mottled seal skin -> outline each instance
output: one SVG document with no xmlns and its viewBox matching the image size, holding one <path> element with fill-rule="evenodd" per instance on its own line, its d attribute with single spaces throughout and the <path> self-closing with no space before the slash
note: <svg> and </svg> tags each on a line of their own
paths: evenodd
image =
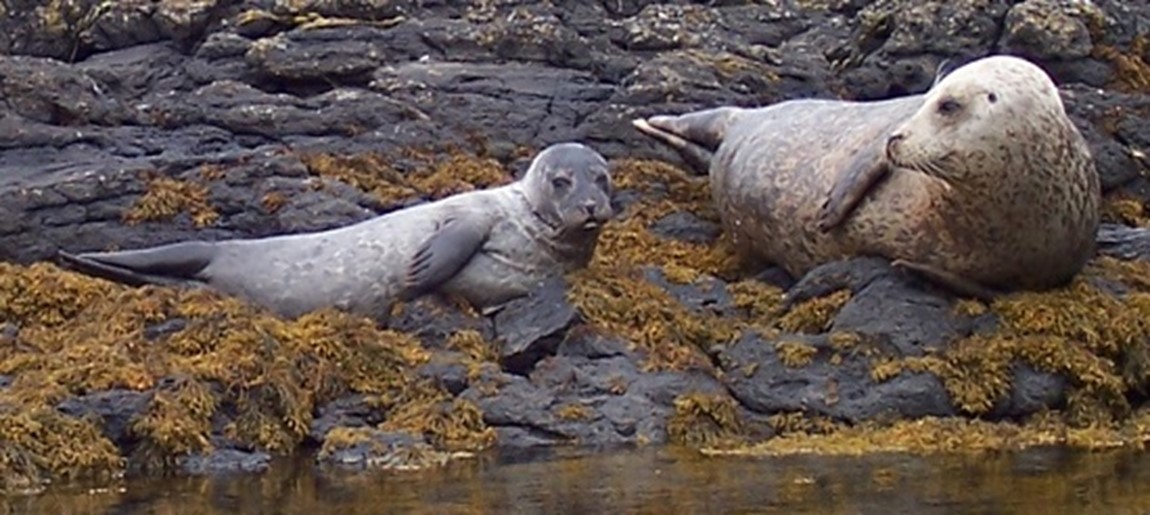
<svg viewBox="0 0 1150 515">
<path fill-rule="evenodd" d="M 612 183 L 607 162 L 600 154 L 579 143 L 554 144 L 537 155 L 521 180 L 489 189 L 466 192 L 399 210 L 344 227 L 318 232 L 218 241 L 188 241 L 135 250 L 73 254 L 60 251 L 62 263 L 79 271 L 128 284 L 201 284 L 264 306 L 289 319 L 328 306 L 386 321 L 392 303 L 431 293 L 455 294 L 486 312 L 528 292 L 533 285 L 548 277 L 584 267 L 593 256 L 602 226 L 614 215 L 610 202 Z"/>
<path fill-rule="evenodd" d="M 709 172 L 715 204 L 740 256 L 762 265 L 776 264 L 798 278 L 822 263 L 867 254 L 887 258 L 897 267 L 912 270 L 958 294 L 988 300 L 1010 291 L 1051 289 L 1069 282 L 1093 254 L 1101 199 L 1099 181 L 1087 143 L 1067 115 L 1053 80 L 1042 70 L 1025 59 L 998 54 L 973 61 L 938 79 L 927 93 L 880 101 L 860 102 L 814 99 L 787 101 L 763 108 L 720 107 L 676 116 L 657 116 L 633 123 L 641 131 L 679 150 L 688 162 Z"/>
</svg>

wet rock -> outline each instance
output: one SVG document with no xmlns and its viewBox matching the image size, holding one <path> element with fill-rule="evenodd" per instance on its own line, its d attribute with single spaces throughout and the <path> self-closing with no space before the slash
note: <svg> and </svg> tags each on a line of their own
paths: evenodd
<svg viewBox="0 0 1150 515">
<path fill-rule="evenodd" d="M 95 417 L 99 420 L 99 426 L 106 437 L 121 448 L 129 446 L 134 440 L 131 431 L 132 420 L 146 411 L 152 398 L 151 393 L 120 389 L 91 393 L 66 399 L 55 407 L 59 411 L 78 418 Z"/>
<path fill-rule="evenodd" d="M 528 377 L 502 373 L 496 377 L 484 377 L 460 396 L 475 402 L 484 414 L 485 422 L 496 429 L 500 447 L 528 447 L 544 445 L 573 444 L 593 446 L 644 443 L 661 443 L 666 441 L 666 419 L 673 411 L 673 401 L 677 396 L 689 393 L 719 394 L 724 390 L 715 379 L 701 372 L 642 372 L 634 359 L 620 355 L 595 359 L 566 355 L 544 359 Z M 489 386 L 495 386 L 495 392 L 485 391 Z"/>
<path fill-rule="evenodd" d="M 587 326 L 579 326 L 569 331 L 557 348 L 556 355 L 560 356 L 589 358 L 591 359 L 630 355 L 626 342 L 617 337 L 611 336 L 595 330 Z"/>
<path fill-rule="evenodd" d="M 1105 16 L 1104 12 L 1091 2 L 1083 2 L 1068 0 L 1028 0 L 1012 6 L 1005 15 L 1005 30 L 1000 42 L 1000 51 L 1042 60 L 1070 60 L 1083 58 L 1089 55 L 1093 46 L 1090 31 L 1090 24 L 1098 25 Z"/>
<path fill-rule="evenodd" d="M 731 300 L 722 281 L 713 277 L 703 277 L 693 283 L 685 284 L 674 283 L 667 280 L 661 269 L 654 267 L 644 267 L 643 271 L 646 280 L 662 288 L 669 293 L 680 303 L 690 310 L 696 313 L 706 312 L 720 315 L 730 316 L 734 314 Z"/>
<path fill-rule="evenodd" d="M 527 295 L 514 300 L 502 308 L 494 317 L 495 334 L 501 348 L 501 361 L 504 369 L 515 374 L 526 374 L 540 359 L 553 354 L 562 339 L 564 331 L 579 320 L 576 309 L 568 302 L 566 295 L 568 284 L 563 277 L 557 276 L 542 283 Z"/>
<path fill-rule="evenodd" d="M 1066 378 L 1060 375 L 1039 371 L 1024 363 L 1016 363 L 1014 367 L 1011 388 L 1009 395 L 997 401 L 989 415 L 993 417 L 1018 417 L 1040 412 L 1049 409 L 1062 408 L 1065 404 L 1068 386 Z"/>
<path fill-rule="evenodd" d="M 720 359 L 724 372 L 723 381 L 734 397 L 750 410 L 763 414 L 786 412 L 813 413 L 841 420 L 856 422 L 886 415 L 895 415 L 911 418 L 953 415 L 957 414 L 941 381 L 931 374 L 904 372 L 882 383 L 876 383 L 871 380 L 870 360 L 861 353 L 838 352 L 827 335 L 783 335 L 778 338 L 766 340 L 749 331 L 729 348 L 721 352 Z M 815 351 L 809 363 L 793 367 L 785 364 L 776 348 L 778 344 L 808 346 Z"/>
<path fill-rule="evenodd" d="M 1137 259 L 1145 260 L 1150 259 L 1150 229 L 1144 228 L 1135 228 L 1117 224 L 1101 224 L 1096 241 L 1099 246 L 1099 253 L 1126 260 Z"/>
<path fill-rule="evenodd" d="M 366 431 L 366 437 L 360 436 L 357 442 L 323 453 L 316 460 L 322 464 L 379 469 L 397 469 L 420 468 L 433 464 L 444 464 L 448 458 L 448 454 L 434 450 L 423 438 L 404 432 L 386 432 L 375 428 Z"/>
<path fill-rule="evenodd" d="M 830 262 L 816 267 L 802 277 L 786 291 L 785 298 L 788 305 L 793 305 L 812 298 L 824 296 L 841 289 L 849 289 L 852 293 L 856 293 L 868 285 L 878 277 L 895 273 L 886 259 L 870 257 L 862 257 Z"/>
<path fill-rule="evenodd" d="M 880 338 L 901 355 L 921 355 L 924 351 L 940 349 L 946 342 L 967 334 L 972 330 L 971 320 L 953 313 L 953 297 L 937 291 L 933 286 L 923 288 L 923 280 L 915 278 L 916 284 L 903 277 L 888 275 L 876 279 L 855 293 L 833 318 L 829 331 L 848 331 Z"/>
<path fill-rule="evenodd" d="M 764 105 L 790 98 L 877 99 L 926 90 L 946 58 L 952 66 L 996 50 L 1031 55 L 1058 80 L 1068 111 L 1090 144 L 1104 189 L 1150 201 L 1150 183 L 1141 177 L 1150 143 L 1150 98 L 1139 84 L 1136 38 L 1150 22 L 1150 8 L 1138 2 L 1023 0 L 792 2 L 690 4 L 643 1 L 538 3 L 511 1 L 472 6 L 449 2 L 380 1 L 104 2 L 84 0 L 44 4 L 22 1 L 0 4 L 0 255 L 0 259 L 24 263 L 51 258 L 58 249 L 136 248 L 187 239 L 254 237 L 327 229 L 365 219 L 421 199 L 382 200 L 340 181 L 315 176 L 298 154 L 379 152 L 401 167 L 403 149 L 455 147 L 492 157 L 521 173 L 527 152 L 564 139 L 581 139 L 611 158 L 652 157 L 682 164 L 677 154 L 633 130 L 631 118 L 723 105 Z M 416 374 L 477 403 L 508 448 L 574 442 L 591 445 L 663 442 L 675 397 L 695 392 L 732 396 L 759 416 L 803 410 L 852 421 L 892 414 L 909 417 L 954 413 L 944 387 L 930 374 L 905 373 L 874 384 L 867 361 L 834 345 L 834 334 L 859 333 L 861 347 L 894 356 L 920 356 L 957 337 L 994 330 L 994 316 L 970 318 L 953 314 L 953 297 L 875 257 L 832 262 L 796 279 L 774 266 L 757 277 L 786 290 L 789 306 L 845 288 L 853 294 L 821 334 L 744 336 L 719 353 L 722 382 L 701 371 L 647 372 L 627 341 L 583 325 L 554 282 L 491 317 L 476 316 L 433 297 L 407 304 L 388 326 L 418 335 L 433 356 Z M 186 215 L 128 226 L 122 215 L 148 190 L 145 172 L 203 184 L 219 219 L 206 227 L 195 226 Z M 993 417 L 1019 416 L 1064 403 L 1064 380 L 1018 364 L 1011 392 L 994 406 Z M 351 395 L 317 407 L 309 438 L 323 443 L 336 427 L 372 432 L 384 415 L 363 396 Z M 68 399 L 58 409 L 99 418 L 113 439 L 122 439 L 140 394 L 115 390 Z M 725 285 L 712 277 L 687 285 L 670 282 L 656 266 L 644 275 L 693 312 L 735 316 Z M 340 450 L 333 462 L 398 464 L 403 454 L 426 444 L 418 437 L 379 432 L 359 447 Z M 461 353 L 443 349 L 451 335 L 468 328 L 503 344 L 503 370 L 490 363 L 473 379 Z M 710 245 L 720 229 L 697 215 L 680 211 L 653 221 L 648 230 L 662 237 Z M 220 451 L 188 459 L 191 470 L 260 470 L 267 456 L 238 449 L 218 436 Z M 1143 260 L 1149 248 L 1144 230 L 1107 224 L 1099 233 L 1100 253 Z M 814 349 L 809 362 L 798 366 L 781 356 L 797 343 Z M 632 205 L 643 193 L 624 189 L 613 200 L 620 207 Z M 144 329 L 151 338 L 179 329 L 179 320 Z M 262 199 L 275 192 L 286 200 L 278 209 L 266 209 Z M 205 167 L 221 172 L 216 180 L 200 180 Z M 222 415 L 212 425 L 219 434 L 228 419 Z"/>
<path fill-rule="evenodd" d="M 426 296 L 403 305 L 401 312 L 390 319 L 388 327 L 394 330 L 411 333 L 419 337 L 429 349 L 443 349 L 446 341 L 454 334 L 462 330 L 475 330 L 485 339 L 489 340 L 496 336 L 491 318 L 465 312 L 453 304 L 435 296 Z"/>
<path fill-rule="evenodd" d="M 181 470 L 188 474 L 199 475 L 211 475 L 227 473 L 250 473 L 263 472 L 270 466 L 271 456 L 265 452 L 223 448 L 206 453 L 195 453 L 185 456 L 178 457 L 176 461 Z"/>
<path fill-rule="evenodd" d="M 319 407 L 310 427 L 309 436 L 314 442 L 323 442 L 330 431 L 338 427 L 370 427 L 383 421 L 384 416 L 380 408 L 372 404 L 367 396 L 358 394 L 352 394 L 327 403 Z"/>
<path fill-rule="evenodd" d="M 703 220 L 691 212 L 677 211 L 656 221 L 650 228 L 653 233 L 665 237 L 700 244 L 707 244 L 715 242 L 721 233 L 721 229 L 717 224 Z"/>
<path fill-rule="evenodd" d="M 467 366 L 464 362 L 465 356 L 459 352 L 447 351 L 434 351 L 428 362 L 420 366 L 417 372 L 418 377 L 431 379 L 439 386 L 453 395 L 457 395 L 467 388 L 469 381 L 468 375 L 469 371 Z"/>
</svg>

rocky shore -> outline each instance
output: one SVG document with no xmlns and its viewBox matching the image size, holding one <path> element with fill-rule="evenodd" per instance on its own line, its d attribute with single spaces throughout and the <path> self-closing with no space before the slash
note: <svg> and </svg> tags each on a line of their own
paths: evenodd
<svg viewBox="0 0 1150 515">
<path fill-rule="evenodd" d="M 43 479 L 138 470 L 261 471 L 274 454 L 317 448 L 319 463 L 398 468 L 425 466 L 492 447 L 682 444 L 719 452 L 787 452 L 799 447 L 847 450 L 1039 445 L 1141 445 L 1150 433 L 1150 217 L 1150 6 L 1135 1 L 1005 0 L 785 0 L 770 2 L 520 1 L 163 0 L 156 2 L 0 1 L 0 444 L 0 491 L 32 489 Z M 1012 295 L 988 305 L 947 295 L 870 257 L 832 263 L 796 279 L 776 270 L 740 270 L 724 244 L 705 179 L 690 175 L 679 157 L 632 129 L 633 117 L 723 105 L 762 105 L 794 98 L 878 99 L 924 91 L 944 58 L 959 61 L 993 52 L 1020 54 L 1042 65 L 1059 83 L 1067 109 L 1092 146 L 1107 200 L 1098 256 L 1071 286 L 1051 292 Z M 524 170 L 534 151 L 561 140 L 581 140 L 613 160 L 619 217 L 608 226 L 591 268 L 550 282 L 491 318 L 434 298 L 401 306 L 387 329 L 331 310 L 285 321 L 211 292 L 152 287 L 133 289 L 66 272 L 52 263 L 55 252 L 138 247 L 182 240 L 261 236 L 337 227 L 426 199 L 505 182 Z"/>
</svg>

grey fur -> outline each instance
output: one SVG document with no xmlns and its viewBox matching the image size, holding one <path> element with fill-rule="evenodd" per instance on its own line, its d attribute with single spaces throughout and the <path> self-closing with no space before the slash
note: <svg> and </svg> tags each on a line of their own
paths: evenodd
<svg viewBox="0 0 1150 515">
<path fill-rule="evenodd" d="M 385 321 L 393 302 L 432 293 L 458 294 L 478 308 L 489 310 L 525 293 L 536 283 L 548 277 L 584 267 L 593 255 L 601 228 L 613 215 L 610 200 L 612 184 L 606 159 L 578 142 L 552 145 L 538 154 L 523 177 L 512 184 L 464 193 L 410 207 L 344 227 L 318 232 L 213 242 L 190 241 L 136 250 L 59 255 L 64 263 L 84 273 L 133 285 L 185 283 L 205 285 L 266 307 L 289 319 L 328 306 Z"/>
</svg>

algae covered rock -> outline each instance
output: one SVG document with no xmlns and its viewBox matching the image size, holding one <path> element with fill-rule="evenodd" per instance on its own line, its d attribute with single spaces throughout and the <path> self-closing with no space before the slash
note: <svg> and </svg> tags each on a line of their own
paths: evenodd
<svg viewBox="0 0 1150 515">
<path fill-rule="evenodd" d="M 1045 442 L 1091 447 L 1145 440 L 1148 389 L 1146 239 L 1150 134 L 1150 7 L 1138 2 L 1029 0 L 672 3 L 668 2 L 387 2 L 383 1 L 95 2 L 0 2 L 0 398 L 0 475 L 3 489 L 27 489 L 50 477 L 110 474 L 158 467 L 189 471 L 262 470 L 273 456 L 318 446 L 320 463 L 407 468 L 435 465 L 494 446 L 674 444 L 736 452 L 759 447 L 857 452 L 868 449 L 988 448 Z M 635 117 L 725 105 L 763 105 L 791 98 L 879 99 L 927 90 L 939 71 L 995 50 L 1030 56 L 1056 79 L 1068 110 L 1090 144 L 1108 198 L 1099 256 L 1073 284 L 1050 292 L 1010 295 L 988 305 L 955 298 L 874 258 L 843 259 L 799 278 L 739 261 L 724 240 L 707 180 L 629 125 Z M 495 314 L 476 313 L 447 299 L 423 299 L 400 306 L 386 328 L 329 310 L 285 321 L 209 291 L 155 287 L 131 289 L 70 274 L 46 263 L 60 247 L 75 251 L 141 247 L 182 240 L 264 236 L 328 229 L 457 192 L 504 183 L 523 172 L 534 150 L 570 138 L 587 142 L 612 160 L 617 209 L 589 269 L 554 280 Z"/>
</svg>

